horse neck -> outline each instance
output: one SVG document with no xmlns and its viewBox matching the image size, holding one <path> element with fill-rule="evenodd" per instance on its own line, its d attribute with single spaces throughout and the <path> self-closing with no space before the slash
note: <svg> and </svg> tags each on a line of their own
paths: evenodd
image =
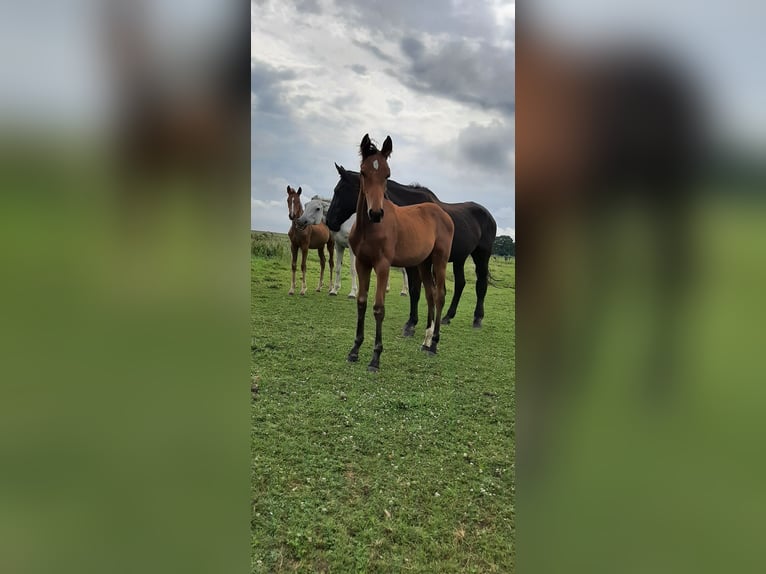
<svg viewBox="0 0 766 574">
<path fill-rule="evenodd" d="M 365 233 L 368 226 L 368 219 L 365 212 L 366 200 L 364 192 L 362 188 L 361 179 L 360 180 L 357 200 L 356 215 L 356 227 L 360 232 Z"/>
</svg>

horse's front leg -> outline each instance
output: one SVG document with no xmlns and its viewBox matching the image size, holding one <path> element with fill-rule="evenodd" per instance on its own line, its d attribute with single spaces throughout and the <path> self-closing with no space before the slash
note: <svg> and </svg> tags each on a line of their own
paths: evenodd
<svg viewBox="0 0 766 574">
<path fill-rule="evenodd" d="M 387 263 L 376 267 L 376 275 L 377 279 L 375 303 L 373 309 L 376 322 L 376 333 L 372 359 L 368 367 L 368 371 L 375 372 L 379 371 L 379 364 L 380 356 L 383 350 L 382 337 L 382 325 L 385 314 L 385 298 L 387 290 L 390 269 Z"/>
<path fill-rule="evenodd" d="M 326 259 L 324 252 L 324 244 L 317 249 L 320 261 L 320 276 L 319 283 L 316 289 L 317 292 L 320 292 L 323 286 L 323 281 L 325 269 Z"/>
<path fill-rule="evenodd" d="M 359 284 L 357 299 L 357 327 L 354 345 L 348 355 L 348 362 L 357 362 L 359 350 L 364 340 L 364 324 L 367 305 L 367 298 L 370 281 L 371 267 L 367 267 L 361 264 L 357 258 L 357 269 Z"/>
<path fill-rule="evenodd" d="M 329 264 L 330 290 L 332 289 L 332 280 L 334 268 L 335 267 L 334 252 L 335 245 L 332 239 L 330 239 L 327 244 Z"/>
<path fill-rule="evenodd" d="M 291 242 L 291 285 L 287 295 L 293 295 L 295 291 L 295 279 L 297 263 L 297 258 L 298 246 Z"/>
<path fill-rule="evenodd" d="M 306 293 L 307 288 L 306 281 L 306 268 L 307 268 L 306 264 L 308 252 L 308 247 L 305 248 L 301 247 L 302 255 L 301 265 L 302 281 L 302 287 L 300 293 L 303 297 Z"/>
</svg>

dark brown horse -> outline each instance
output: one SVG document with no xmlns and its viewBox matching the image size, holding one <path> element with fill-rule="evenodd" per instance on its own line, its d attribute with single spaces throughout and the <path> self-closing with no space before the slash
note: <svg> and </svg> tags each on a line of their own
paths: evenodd
<svg viewBox="0 0 766 574">
<path fill-rule="evenodd" d="M 378 371 L 380 355 L 382 351 L 382 325 L 385 314 L 385 298 L 390 266 L 417 267 L 426 292 L 428 307 L 428 320 L 425 339 L 421 348 L 432 354 L 436 354 L 440 333 L 440 316 L 446 296 L 446 269 L 454 233 L 454 224 L 448 215 L 436 204 L 427 203 L 400 208 L 385 197 L 387 181 L 391 174 L 387 160 L 392 151 L 392 139 L 388 136 L 379 151 L 366 133 L 359 148 L 362 158 L 360 169 L 360 190 L 357 202 L 357 217 L 349 239 L 351 248 L 356 255 L 358 282 L 357 308 L 358 312 L 356 338 L 348 357 L 351 362 L 357 361 L 359 349 L 364 339 L 364 324 L 371 271 L 375 270 L 377 281 L 375 301 L 373 309 L 376 322 L 376 334 L 372 360 L 368 367 L 369 371 Z"/>
<path fill-rule="evenodd" d="M 301 270 L 302 274 L 302 287 L 299 295 L 305 295 L 307 289 L 306 282 L 306 261 L 309 249 L 317 249 L 321 267 L 319 283 L 315 291 L 319 292 L 322 288 L 325 269 L 325 262 L 324 247 L 327 246 L 329 254 L 329 272 L 331 277 L 334 266 L 334 244 L 330 231 L 324 223 L 301 226 L 297 221 L 303 213 L 303 207 L 300 197 L 302 189 L 300 186 L 297 191 L 287 185 L 287 199 L 289 218 L 292 222 L 288 235 L 290 239 L 292 260 L 291 269 L 291 285 L 288 294 L 293 296 L 295 289 L 295 278 L 298 249 L 302 252 Z"/>
</svg>

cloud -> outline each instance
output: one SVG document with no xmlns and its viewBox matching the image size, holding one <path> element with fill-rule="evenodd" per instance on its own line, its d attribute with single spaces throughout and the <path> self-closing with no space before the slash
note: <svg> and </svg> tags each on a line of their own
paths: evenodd
<svg viewBox="0 0 766 574">
<path fill-rule="evenodd" d="M 497 85 L 485 80 L 493 76 L 480 70 L 481 54 L 509 34 L 498 29 L 489 2 L 458 0 L 446 5 L 429 0 L 418 2 L 392 0 L 384 5 L 370 0 L 320 0 L 322 13 L 308 15 L 298 4 L 272 1 L 252 19 L 251 197 L 264 203 L 251 203 L 251 224 L 254 229 L 284 232 L 289 225 L 284 204 L 285 186 L 303 187 L 304 195 L 330 196 L 338 178 L 333 162 L 358 170 L 358 144 L 365 131 L 379 140 L 390 134 L 394 141 L 393 178 L 403 183 L 418 181 L 449 202 L 477 201 L 494 213 L 499 227 L 515 227 L 514 213 L 502 211 L 513 202 L 512 145 L 512 117 L 507 106 L 495 105 Z M 417 65 L 424 67 L 423 79 L 411 77 Z M 467 56 L 450 62 L 450 49 Z M 472 85 L 460 77 L 464 64 Z M 507 157 L 502 154 L 505 145 L 510 150 Z"/>
<path fill-rule="evenodd" d="M 404 108 L 404 104 L 401 100 L 395 99 L 388 99 L 387 102 L 389 110 L 392 114 L 396 115 L 400 113 Z"/>
<path fill-rule="evenodd" d="M 407 65 L 397 73 L 400 80 L 411 88 L 420 92 L 439 95 L 485 108 L 494 108 L 508 115 L 513 114 L 515 107 L 515 64 L 513 47 L 502 47 L 483 41 L 476 41 L 463 38 L 446 40 L 436 47 L 429 49 L 416 37 L 406 36 L 400 41 L 400 47 L 407 59 Z"/>
<path fill-rule="evenodd" d="M 512 175 L 513 167 L 513 161 L 512 156 L 515 145 L 515 131 L 513 123 L 504 123 L 496 120 L 485 126 L 473 123 L 459 133 L 456 141 L 457 153 L 459 158 L 486 169 L 494 170 Z"/>
<path fill-rule="evenodd" d="M 514 239 L 514 243 L 516 240 L 516 233 L 515 228 L 511 227 L 507 227 L 503 228 L 498 227 L 496 235 L 497 237 L 505 235 L 505 236 L 509 236 Z"/>
<path fill-rule="evenodd" d="M 251 91 L 253 103 L 253 107 L 262 112 L 269 113 L 284 113 L 287 109 L 284 93 L 284 83 L 297 77 L 297 73 L 293 70 L 282 68 L 277 68 L 266 63 L 251 59 Z"/>
<path fill-rule="evenodd" d="M 372 43 L 367 41 L 353 40 L 352 43 L 357 46 L 371 53 L 377 57 L 381 60 L 388 63 L 396 63 L 396 59 L 382 51 L 382 50 Z"/>
<path fill-rule="evenodd" d="M 319 4 L 318 0 L 294 0 L 295 4 L 297 10 L 301 12 L 306 12 L 314 14 L 321 14 L 322 10 Z"/>
</svg>

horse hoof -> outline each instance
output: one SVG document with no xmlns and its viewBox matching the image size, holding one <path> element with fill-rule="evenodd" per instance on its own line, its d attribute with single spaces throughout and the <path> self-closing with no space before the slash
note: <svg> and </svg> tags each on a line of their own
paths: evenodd
<svg viewBox="0 0 766 574">
<path fill-rule="evenodd" d="M 349 354 L 347 358 L 347 361 L 350 362 L 357 362 L 358 360 L 358 355 L 353 354 Z"/>
<path fill-rule="evenodd" d="M 329 295 L 332 296 L 337 296 L 337 292 L 329 292 Z"/>
<path fill-rule="evenodd" d="M 402 333 L 403 337 L 413 337 L 415 333 L 415 329 L 414 326 L 410 326 L 406 325 L 405 326 Z"/>
<path fill-rule="evenodd" d="M 475 318 L 473 322 L 473 328 L 478 329 L 482 327 L 482 319 L 478 318 Z"/>
<path fill-rule="evenodd" d="M 400 292 L 400 296 L 405 296 L 405 297 L 409 295 L 409 293 L 405 292 Z"/>
<path fill-rule="evenodd" d="M 289 291 L 288 294 L 290 296 L 294 295 L 294 292 L 293 291 Z"/>
<path fill-rule="evenodd" d="M 452 319 L 448 316 L 445 316 L 445 317 L 441 319 L 441 325 L 446 325 L 450 324 L 451 320 Z"/>
<path fill-rule="evenodd" d="M 356 297 L 356 295 L 354 294 L 350 294 L 346 297 L 350 299 L 355 299 Z"/>
<path fill-rule="evenodd" d="M 368 369 L 367 367 L 368 372 L 379 372 L 379 367 L 377 366 L 372 365 L 368 365 Z"/>
</svg>

